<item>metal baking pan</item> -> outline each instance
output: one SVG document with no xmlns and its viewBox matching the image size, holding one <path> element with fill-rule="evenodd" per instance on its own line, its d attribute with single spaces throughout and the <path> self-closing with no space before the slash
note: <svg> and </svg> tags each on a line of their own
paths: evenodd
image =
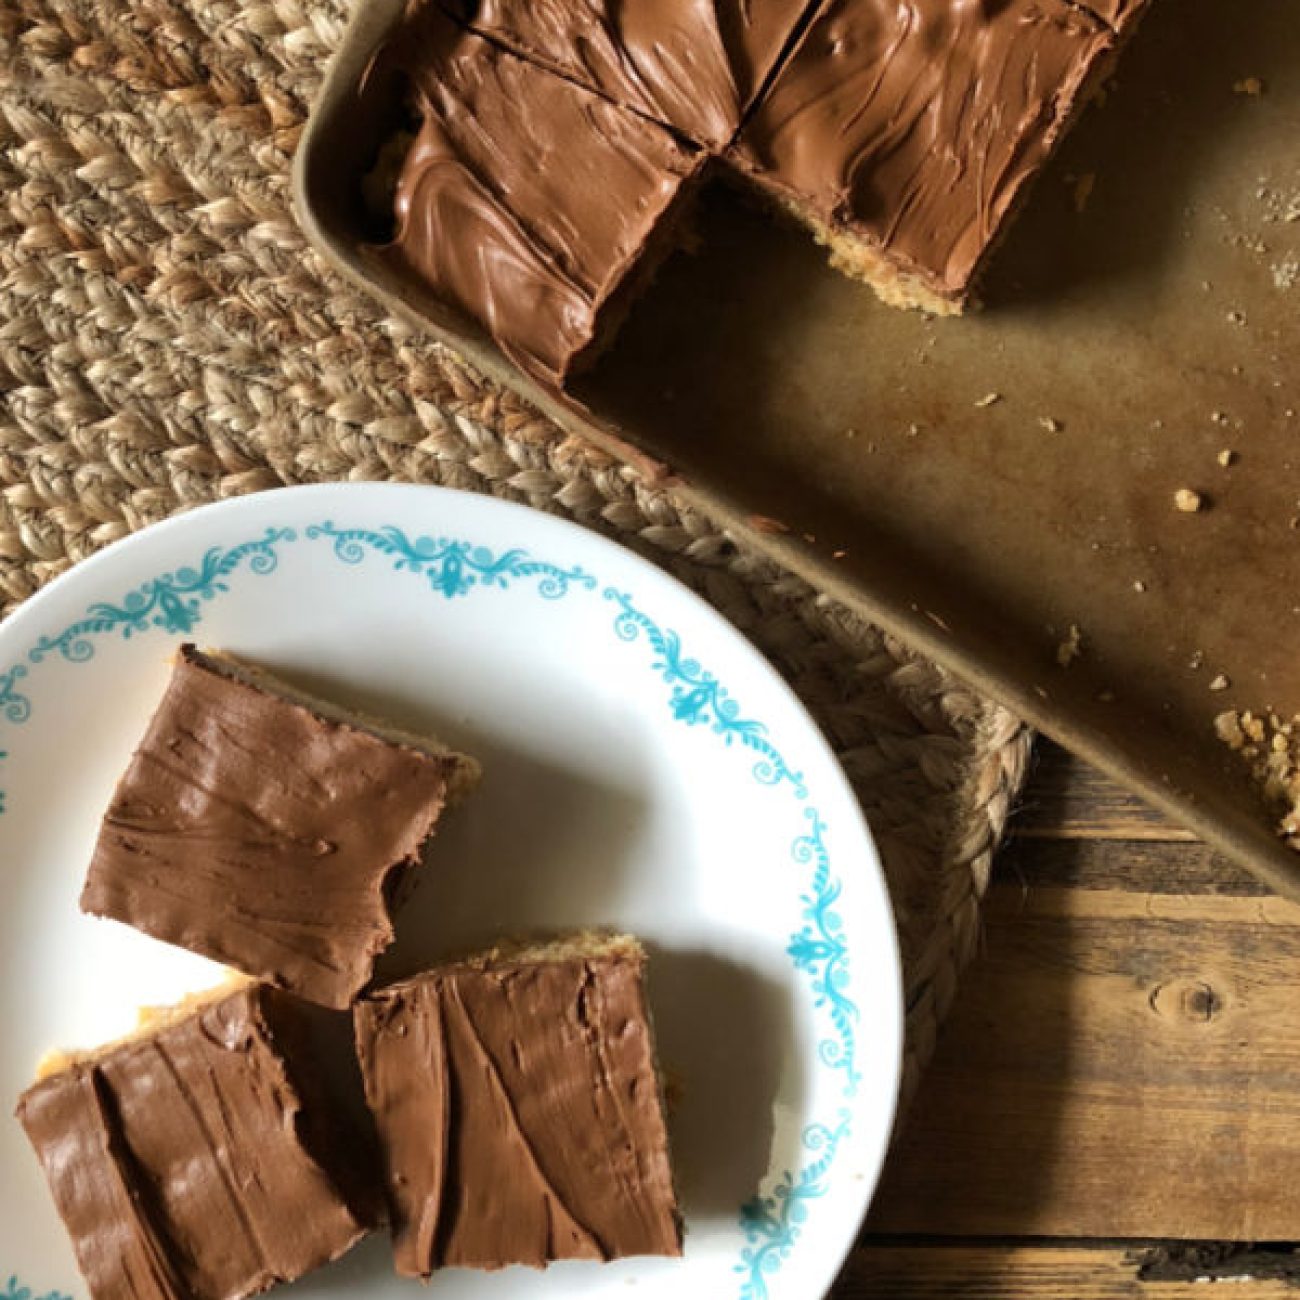
<svg viewBox="0 0 1300 1300">
<path fill-rule="evenodd" d="M 1032 195 L 984 280 L 982 313 L 940 321 L 881 307 L 868 290 L 833 273 L 810 240 L 715 184 L 700 204 L 698 252 L 672 257 L 594 371 L 562 399 L 522 377 L 469 321 L 392 278 L 367 255 L 359 181 L 391 127 L 379 109 L 359 111 L 353 91 L 373 50 L 399 14 L 403 0 L 367 0 L 347 32 L 300 145 L 293 179 L 299 216 L 313 241 L 340 271 L 572 431 L 677 482 L 682 493 L 790 568 L 969 679 L 1287 893 L 1300 899 L 1300 856 L 1283 846 L 1241 762 L 1215 738 L 1213 716 L 1229 706 L 1300 713 L 1300 11 L 1292 0 L 1155 0 L 1103 102 L 1089 111 Z M 1207 508 L 1183 514 L 1173 504 L 1180 488 L 1201 492 Z M 1074 626 L 1081 634 L 1077 657 L 1059 654 Z"/>
</svg>

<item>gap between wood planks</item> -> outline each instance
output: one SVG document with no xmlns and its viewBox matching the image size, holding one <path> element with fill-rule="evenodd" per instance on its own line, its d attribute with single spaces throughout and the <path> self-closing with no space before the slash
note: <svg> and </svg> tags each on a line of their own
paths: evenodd
<svg viewBox="0 0 1300 1300">
<path fill-rule="evenodd" d="M 1294 1246 L 1109 1240 L 1063 1242 L 1025 1239 L 953 1241 L 941 1238 L 905 1237 L 872 1239 L 854 1250 L 832 1294 L 833 1300 L 1023 1300 L 1203 1300 L 1220 1293 L 1232 1300 L 1294 1300 L 1300 1292 L 1300 1258 Z"/>
<path fill-rule="evenodd" d="M 1014 825 L 1014 834 L 1025 839 L 1075 839 L 1197 842 L 1194 836 L 1083 761 L 1050 741 L 1040 740 L 1036 746 L 1034 768 Z"/>
</svg>

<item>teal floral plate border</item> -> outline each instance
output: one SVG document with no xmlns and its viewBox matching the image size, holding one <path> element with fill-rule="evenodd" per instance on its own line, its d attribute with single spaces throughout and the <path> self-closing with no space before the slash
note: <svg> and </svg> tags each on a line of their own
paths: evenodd
<svg viewBox="0 0 1300 1300">
<path fill-rule="evenodd" d="M 793 819 L 788 851 L 791 868 L 802 873 L 801 914 L 789 933 L 786 951 L 793 968 L 806 983 L 821 1025 L 817 1069 L 838 1080 L 836 1107 L 803 1127 L 803 1160 L 771 1180 L 767 1189 L 737 1209 L 741 1242 L 733 1268 L 736 1300 L 768 1300 L 815 1207 L 834 1187 L 840 1150 L 854 1135 L 854 1104 L 863 1075 L 858 1035 L 864 991 L 855 982 L 852 942 L 839 906 L 844 886 L 831 860 L 828 825 L 805 778 L 763 720 L 749 715 L 724 682 L 626 589 L 578 565 L 551 562 L 523 546 L 497 547 L 471 537 L 420 533 L 391 524 L 346 528 L 323 516 L 303 526 L 271 525 L 234 544 L 211 546 L 189 563 L 159 574 L 113 599 L 96 601 L 61 629 L 43 634 L 0 670 L 0 815 L 7 813 L 3 776 L 16 732 L 37 722 L 31 687 L 50 663 L 87 664 L 106 640 L 147 636 L 190 637 L 200 631 L 207 609 L 229 595 L 238 583 L 274 575 L 288 549 L 315 548 L 348 568 L 379 562 L 406 576 L 427 599 L 456 603 L 493 591 L 521 588 L 542 601 L 585 600 L 605 602 L 616 641 L 648 653 L 650 670 L 661 683 L 664 705 L 677 725 L 704 729 L 747 766 L 753 780 L 789 801 Z M 72 1300 L 56 1291 L 38 1295 L 12 1276 L 0 1300 Z"/>
</svg>

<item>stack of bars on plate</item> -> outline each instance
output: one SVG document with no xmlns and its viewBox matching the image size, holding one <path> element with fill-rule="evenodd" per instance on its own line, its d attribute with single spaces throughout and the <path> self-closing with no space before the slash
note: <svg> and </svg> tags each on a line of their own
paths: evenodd
<svg viewBox="0 0 1300 1300">
<path fill-rule="evenodd" d="M 446 805 L 463 797 L 478 779 L 478 764 L 440 744 L 338 709 L 232 657 L 182 648 L 165 695 L 111 801 L 86 880 L 81 907 L 238 968 L 228 984 L 146 1017 L 134 1036 L 83 1054 L 51 1055 L 17 1106 L 94 1299 L 239 1300 L 330 1262 L 387 1220 L 399 1274 L 424 1278 L 445 1265 L 478 1268 L 681 1252 L 682 1236 L 643 982 L 644 950 L 629 936 L 576 935 L 446 962 L 402 982 L 375 988 L 374 963 L 395 937 L 390 913 L 408 887 Z"/>
<path fill-rule="evenodd" d="M 404 102 L 408 122 L 385 143 L 364 187 L 368 205 L 391 221 L 392 238 L 372 251 L 404 283 L 418 286 L 476 320 L 517 363 L 550 385 L 561 385 L 597 354 L 661 259 L 681 238 L 680 219 L 701 179 L 718 168 L 810 229 L 838 268 L 869 283 L 886 303 L 946 314 L 959 313 L 1010 215 L 1105 72 L 1148 0 L 625 0 L 408 0 L 404 16 L 371 60 L 359 92 L 375 102 Z"/>
</svg>

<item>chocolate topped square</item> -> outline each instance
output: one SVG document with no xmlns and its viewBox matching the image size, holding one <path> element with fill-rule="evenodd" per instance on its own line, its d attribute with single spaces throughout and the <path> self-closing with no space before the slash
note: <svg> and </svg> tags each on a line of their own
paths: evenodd
<svg viewBox="0 0 1300 1300">
<path fill-rule="evenodd" d="M 82 911 L 124 922 L 160 939 L 222 962 L 330 1007 L 346 1008 L 370 978 L 375 959 L 395 937 L 388 909 L 401 878 L 416 867 L 452 788 L 477 769 L 473 762 L 418 738 L 389 736 L 317 701 L 307 701 L 264 674 L 184 646 L 162 701 L 120 782 L 102 824 L 81 899 Z"/>
<path fill-rule="evenodd" d="M 818 0 L 443 0 L 450 11 L 477 30 L 522 55 L 645 116 L 668 125 L 700 145 L 716 148 L 728 144 L 805 16 Z"/>
<path fill-rule="evenodd" d="M 162 1027 L 57 1068 L 23 1094 L 16 1112 L 42 1165 L 93 1300 L 239 1300 L 300 1276 L 342 1255 L 370 1229 L 366 1208 L 350 1205 L 335 1174 L 339 1153 L 308 1147 L 306 1134 L 332 1130 L 328 1115 L 310 1114 L 300 1075 L 315 1073 L 316 1063 L 297 1058 L 286 1047 L 280 1028 L 298 1012 L 287 995 L 252 985 L 175 1012 Z"/>
<path fill-rule="evenodd" d="M 1025 188 L 1045 164 L 1111 51 L 1115 40 L 1108 28 L 1084 11 L 1056 0 L 831 0 L 808 30 L 742 133 L 732 159 L 829 244 L 835 266 L 868 281 L 887 302 L 945 312 L 961 310 L 977 272 Z"/>
<path fill-rule="evenodd" d="M 397 1272 L 422 1278 L 443 1265 L 493 1269 L 512 1264 L 539 1266 L 561 1259 L 608 1260 L 632 1254 L 680 1255 L 681 1235 L 642 981 L 643 954 L 635 941 L 624 939 L 448 965 L 369 995 L 354 1011 L 359 1057 L 385 1163 Z"/>
<path fill-rule="evenodd" d="M 673 216 L 703 160 L 662 128 L 461 28 L 432 3 L 416 4 L 375 59 L 368 78 L 372 89 L 395 76 L 404 77 L 418 126 L 397 178 L 394 208 L 397 226 L 391 243 L 375 252 L 384 262 L 479 322 L 517 364 L 554 387 L 598 352 L 634 291 L 671 246 Z"/>
</svg>

